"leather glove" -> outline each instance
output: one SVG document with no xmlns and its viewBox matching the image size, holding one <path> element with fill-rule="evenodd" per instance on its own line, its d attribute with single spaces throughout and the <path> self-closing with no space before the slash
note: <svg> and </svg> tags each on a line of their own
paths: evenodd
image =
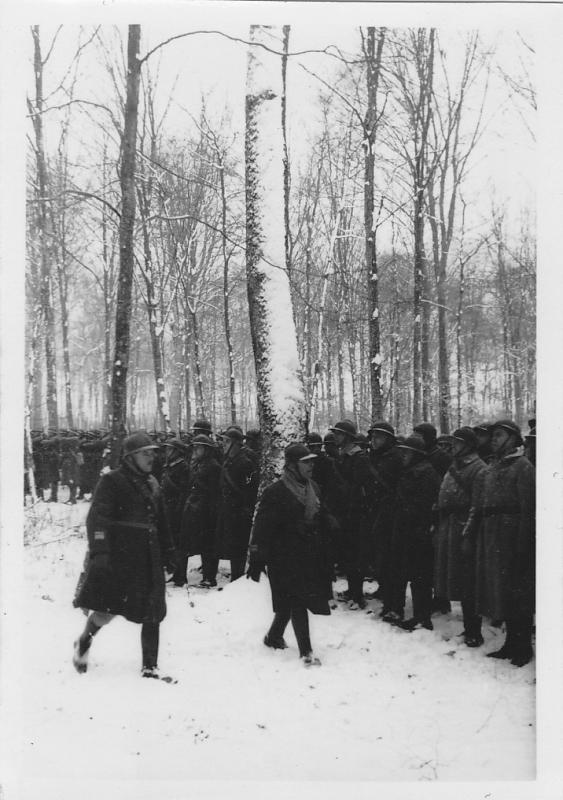
<svg viewBox="0 0 563 800">
<path fill-rule="evenodd" d="M 255 560 L 250 562 L 246 575 L 247 579 L 249 578 L 256 582 L 260 582 L 260 576 L 262 572 L 265 572 L 265 565 L 261 561 Z"/>
<path fill-rule="evenodd" d="M 106 553 L 97 553 L 92 556 L 92 563 L 95 568 L 101 570 L 108 570 L 110 565 L 109 560 L 109 555 L 106 551 Z"/>
</svg>

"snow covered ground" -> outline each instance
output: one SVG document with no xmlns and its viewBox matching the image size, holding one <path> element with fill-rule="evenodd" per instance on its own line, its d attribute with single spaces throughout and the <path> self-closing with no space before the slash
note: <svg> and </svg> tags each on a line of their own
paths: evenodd
<svg viewBox="0 0 563 800">
<path fill-rule="evenodd" d="M 505 662 L 484 658 L 484 653 L 498 647 L 505 634 L 485 625 L 485 646 L 471 651 L 461 643 L 462 621 L 457 603 L 450 618 L 434 617 L 435 630 L 405 633 L 378 620 L 379 602 L 370 600 L 368 612 L 352 611 L 339 602 L 330 617 L 312 617 L 312 641 L 323 667 L 306 669 L 299 661 L 291 627 L 287 627 L 288 650 L 270 651 L 261 642 L 272 615 L 268 583 L 264 576 L 258 585 L 243 578 L 231 585 L 222 574 L 218 590 L 167 588 L 168 615 L 161 627 L 160 669 L 178 679 L 177 686 L 140 678 L 140 627 L 117 618 L 94 639 L 88 673 L 79 676 L 71 665 L 72 643 L 83 626 L 84 617 L 71 601 L 85 551 L 84 519 L 89 505 L 82 501 L 75 506 L 41 503 L 26 511 L 25 585 L 22 740 L 22 798 L 66 797 L 61 787 L 79 782 L 81 798 L 94 778 L 144 788 L 121 796 L 142 797 L 159 782 L 211 781 L 523 781 L 535 778 L 535 661 L 520 670 Z M 189 581 L 194 584 L 200 579 L 195 558 Z M 189 796 L 212 796 L 204 789 Z"/>
</svg>

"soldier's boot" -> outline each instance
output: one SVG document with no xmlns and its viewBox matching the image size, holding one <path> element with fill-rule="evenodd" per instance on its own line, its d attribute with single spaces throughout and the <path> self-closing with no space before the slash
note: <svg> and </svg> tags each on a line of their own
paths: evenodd
<svg viewBox="0 0 563 800">
<path fill-rule="evenodd" d="M 93 618 L 93 613 L 88 618 L 84 630 L 78 639 L 74 643 L 74 647 L 72 663 L 78 673 L 86 673 L 88 666 L 88 657 L 92 639 L 102 627 L 96 623 Z"/>
<path fill-rule="evenodd" d="M 526 665 L 533 657 L 533 650 L 531 642 L 532 628 L 532 618 L 525 618 L 516 620 L 507 620 L 507 629 L 510 628 L 513 632 L 513 642 L 511 664 L 518 667 Z"/>
</svg>

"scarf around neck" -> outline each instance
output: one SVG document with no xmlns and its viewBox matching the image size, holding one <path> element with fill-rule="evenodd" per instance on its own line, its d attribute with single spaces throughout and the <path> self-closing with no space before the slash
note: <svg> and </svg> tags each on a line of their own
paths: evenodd
<svg viewBox="0 0 563 800">
<path fill-rule="evenodd" d="M 284 484 L 300 503 L 305 506 L 305 521 L 311 521 L 319 511 L 320 503 L 313 485 L 312 481 L 308 480 L 304 483 L 299 482 L 292 471 L 284 468 L 281 479 Z"/>
</svg>

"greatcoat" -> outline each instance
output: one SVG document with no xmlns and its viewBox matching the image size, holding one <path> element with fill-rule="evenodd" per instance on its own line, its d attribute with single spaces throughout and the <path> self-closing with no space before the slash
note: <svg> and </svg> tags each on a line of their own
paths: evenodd
<svg viewBox="0 0 563 800">
<path fill-rule="evenodd" d="M 74 601 L 75 607 L 121 615 L 133 622 L 160 622 L 166 615 L 164 574 L 163 568 L 173 553 L 158 483 L 154 477 L 138 471 L 125 461 L 119 468 L 103 475 L 96 487 L 86 522 L 88 541 L 88 549 L 83 572 L 79 580 Z M 108 568 L 99 568 L 95 558 L 96 554 L 107 554 Z"/>
</svg>

